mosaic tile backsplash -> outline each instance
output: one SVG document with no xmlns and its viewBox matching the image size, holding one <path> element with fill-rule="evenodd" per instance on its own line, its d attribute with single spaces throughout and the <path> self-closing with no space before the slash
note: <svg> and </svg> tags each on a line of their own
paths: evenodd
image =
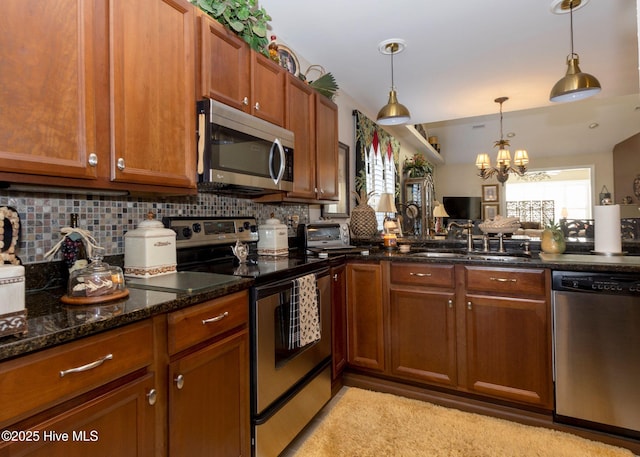
<svg viewBox="0 0 640 457">
<path fill-rule="evenodd" d="M 249 200 L 211 194 L 200 194 L 196 196 L 149 199 L 130 197 L 116 197 L 46 193 L 31 193 L 0 191 L 0 206 L 10 206 L 17 210 L 21 219 L 21 230 L 16 253 L 24 265 L 61 259 L 59 252 L 53 258 L 45 259 L 45 255 L 61 237 L 60 228 L 70 225 L 70 214 L 78 214 L 78 226 L 91 232 L 99 244 L 104 247 L 106 256 L 124 254 L 124 232 L 135 228 L 149 211 L 155 212 L 157 220 L 167 216 L 217 216 L 222 217 L 255 216 L 259 225 L 272 215 L 285 223 L 293 216 L 298 216 L 300 223 L 309 223 L 309 209 L 307 205 L 295 205 L 285 204 L 279 205 L 259 204 Z M 295 236 L 295 229 L 289 225 L 289 236 Z"/>
</svg>

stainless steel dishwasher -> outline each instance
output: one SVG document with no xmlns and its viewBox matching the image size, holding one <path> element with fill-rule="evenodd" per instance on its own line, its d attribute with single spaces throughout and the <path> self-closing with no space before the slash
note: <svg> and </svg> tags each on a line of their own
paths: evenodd
<svg viewBox="0 0 640 457">
<path fill-rule="evenodd" d="M 557 421 L 578 425 L 583 425 L 636 438 L 640 437 L 640 275 L 629 274 L 553 271 L 554 350 L 554 369 L 556 404 L 555 413 Z"/>
</svg>

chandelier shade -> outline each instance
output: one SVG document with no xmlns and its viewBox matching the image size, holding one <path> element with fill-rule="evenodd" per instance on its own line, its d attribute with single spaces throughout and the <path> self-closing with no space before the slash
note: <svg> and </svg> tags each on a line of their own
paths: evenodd
<svg viewBox="0 0 640 457">
<path fill-rule="evenodd" d="M 406 46 L 405 41 L 398 39 L 384 40 L 379 44 L 378 48 L 381 53 L 391 55 L 391 87 L 387 104 L 382 107 L 378 113 L 377 118 L 377 123 L 381 125 L 401 125 L 409 122 L 411 117 L 410 113 L 407 107 L 398 102 L 396 89 L 394 83 L 394 76 L 393 55 L 403 51 Z"/>
<path fill-rule="evenodd" d="M 555 102 L 564 102 L 580 100 L 595 95 L 601 91 L 601 85 L 597 78 L 590 74 L 582 72 L 579 66 L 579 56 L 574 52 L 573 25 L 573 9 L 577 7 L 581 4 L 582 0 L 563 0 L 559 7 L 561 12 L 565 12 L 569 9 L 570 19 L 571 52 L 567 57 L 567 70 L 565 76 L 560 79 L 553 87 L 550 93 L 550 101 Z"/>
</svg>

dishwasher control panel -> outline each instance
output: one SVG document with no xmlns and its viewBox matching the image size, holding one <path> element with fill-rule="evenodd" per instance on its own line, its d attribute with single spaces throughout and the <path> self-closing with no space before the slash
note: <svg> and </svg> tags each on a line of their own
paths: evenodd
<svg viewBox="0 0 640 457">
<path fill-rule="evenodd" d="M 553 290 L 557 290 L 581 292 L 585 292 L 627 295 L 636 295 L 640 296 L 640 275 L 628 274 L 579 272 L 553 271 Z"/>
</svg>

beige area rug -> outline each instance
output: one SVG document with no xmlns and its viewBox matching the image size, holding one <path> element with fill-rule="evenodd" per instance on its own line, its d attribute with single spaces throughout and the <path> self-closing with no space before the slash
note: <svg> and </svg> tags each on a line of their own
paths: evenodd
<svg viewBox="0 0 640 457">
<path fill-rule="evenodd" d="M 390 456 L 407 457 L 415 456 L 442 457 L 633 457 L 632 453 L 627 450 L 584 439 L 570 434 L 542 428 L 522 425 L 508 421 L 442 407 L 417 400 L 350 387 L 327 414 L 314 431 L 300 446 L 294 457 L 374 457 Z"/>
</svg>

